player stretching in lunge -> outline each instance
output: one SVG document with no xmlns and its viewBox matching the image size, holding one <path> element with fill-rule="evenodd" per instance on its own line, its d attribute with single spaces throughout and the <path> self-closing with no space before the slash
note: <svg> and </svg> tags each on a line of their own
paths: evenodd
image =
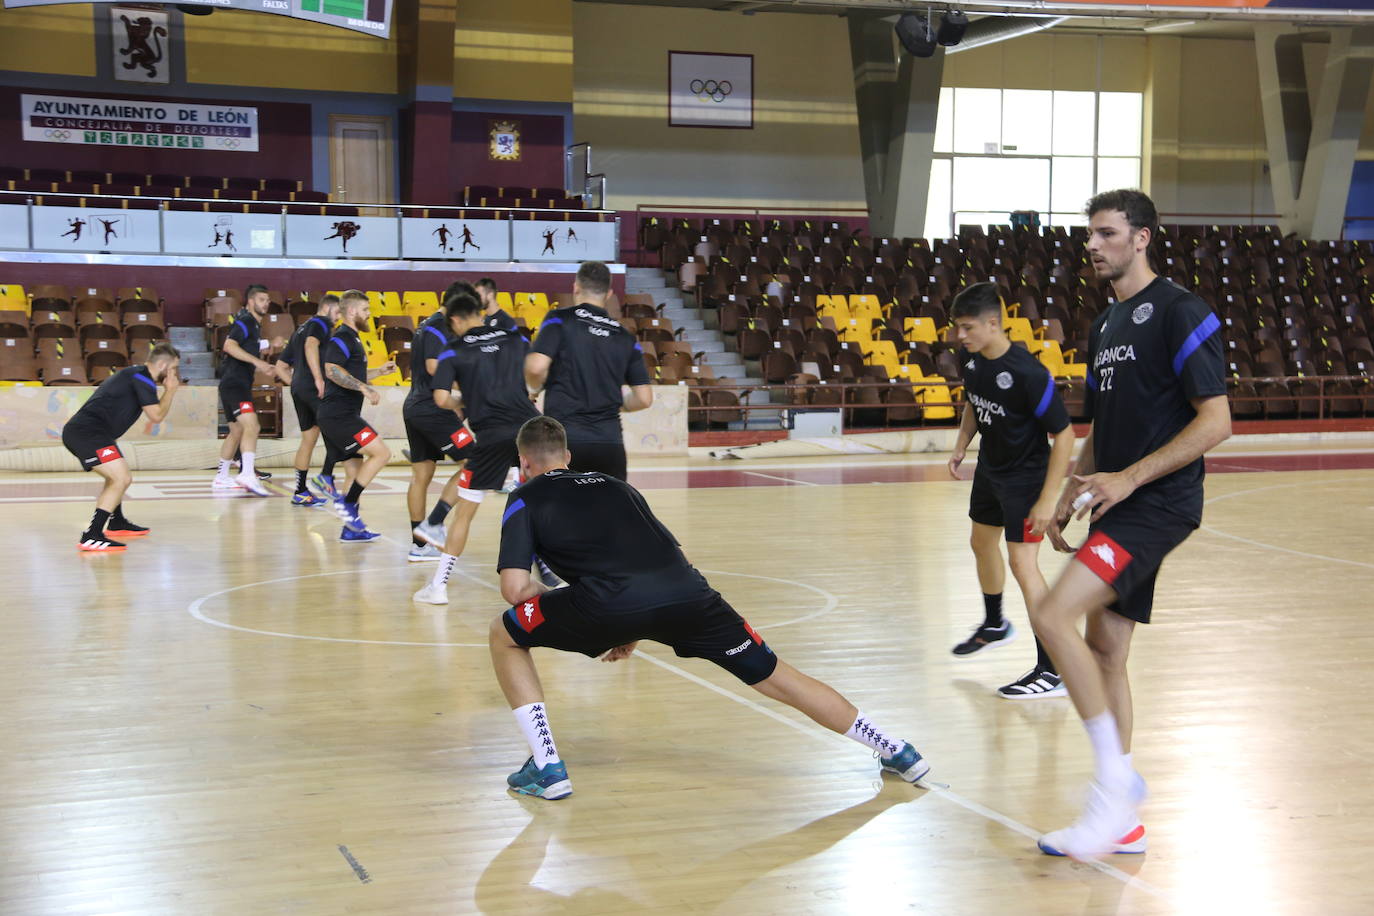
<svg viewBox="0 0 1374 916">
<path fill-rule="evenodd" d="M 341 325 L 327 345 L 325 355 L 326 390 L 320 406 L 318 422 L 327 445 L 332 445 L 349 469 L 350 488 L 342 500 L 336 504 L 336 511 L 345 524 L 339 539 L 346 542 L 369 541 L 381 535 L 368 529 L 359 514 L 359 502 L 364 489 L 390 460 L 389 447 L 360 415 L 364 396 L 373 406 L 380 402 L 380 394 L 366 382 L 395 370 L 392 363 L 368 370 L 364 345 L 358 332 L 367 327 L 371 307 L 365 293 L 349 289 L 340 298 Z"/>
<path fill-rule="evenodd" d="M 962 372 L 967 400 L 949 468 L 954 477 L 975 433 L 982 437 L 970 501 L 971 541 L 984 600 L 985 620 L 968 639 L 953 649 L 954 656 L 965 657 L 1010 640 L 1015 633 L 1010 621 L 1003 617 L 1001 599 L 1006 576 L 999 543 L 1005 531 L 1009 563 L 1029 612 L 1049 589 L 1037 563 L 1038 547 L 1054 517 L 1058 493 L 1072 457 L 1075 435 L 1051 374 L 1029 351 L 1013 345 L 1002 328 L 1002 303 L 994 283 L 984 282 L 971 285 L 956 297 L 950 311 L 959 339 L 968 353 Z M 998 694 L 1009 699 L 1063 696 L 1066 692 L 1042 641 L 1036 637 L 1037 663 L 1023 677 L 998 689 Z M 1053 451 L 1047 444 L 1046 434 L 1054 437 Z"/>
<path fill-rule="evenodd" d="M 1164 558 L 1200 525 L 1203 502 L 1204 454 L 1230 435 L 1230 413 L 1225 391 L 1220 321 L 1197 296 L 1152 273 L 1147 252 L 1158 222 L 1155 207 L 1145 194 L 1131 189 L 1101 193 L 1089 202 L 1090 234 L 1087 246 L 1097 277 L 1112 284 L 1117 300 L 1097 318 L 1091 329 L 1085 410 L 1094 422 L 1077 463 L 1076 474 L 1063 489 L 1050 535 L 1057 549 L 1073 552 L 1059 531 L 1080 504 L 1079 517 L 1091 512 L 1089 536 L 1044 599 L 1031 610 L 1036 628 L 1053 656 L 1091 741 L 1096 771 L 1084 812 L 1073 826 L 1044 835 L 1038 843 L 1045 853 L 1087 859 L 1114 852 L 1144 852 L 1145 838 L 1137 810 L 1147 794 L 1130 756 L 1134 714 L 1126 665 L 1135 624 L 1150 622 L 1156 580 Z M 1086 616 L 1086 638 L 1078 633 L 1078 622 Z"/>
<path fill-rule="evenodd" d="M 513 606 L 491 622 L 490 647 L 497 679 L 531 750 L 531 758 L 506 780 L 516 792 L 555 800 L 572 794 L 571 780 L 555 744 L 542 688 L 529 648 L 546 647 L 614 661 L 630 657 L 640 639 L 650 639 L 671 646 L 679 656 L 708 659 L 768 697 L 798 709 L 818 723 L 876 751 L 882 768 L 912 783 L 928 773 L 929 765 L 910 743 L 885 733 L 834 689 L 779 660 L 763 640 L 687 560 L 672 534 L 657 520 L 638 490 L 604 473 L 568 471 L 569 454 L 563 427 L 553 418 L 539 417 L 526 422 L 517 435 L 521 469 L 529 481 L 509 496 L 503 518 L 498 568 L 502 595 Z M 550 591 L 530 576 L 530 557 L 537 552 L 570 586 Z"/>
<path fill-rule="evenodd" d="M 147 364 L 123 368 L 105 380 L 62 429 L 62 443 L 81 463 L 84 471 L 95 471 L 104 481 L 91 524 L 78 541 L 78 549 L 87 552 L 123 552 L 127 547 L 113 537 L 133 538 L 149 534 L 149 529 L 130 522 L 122 513 L 122 498 L 132 481 L 131 471 L 117 445 L 117 439 L 131 428 L 141 413 L 154 423 L 160 423 L 166 418 L 180 381 L 177 372 L 180 353 L 169 344 L 161 343 L 152 348 Z M 159 381 L 165 386 L 160 399 L 156 391 Z"/>
</svg>

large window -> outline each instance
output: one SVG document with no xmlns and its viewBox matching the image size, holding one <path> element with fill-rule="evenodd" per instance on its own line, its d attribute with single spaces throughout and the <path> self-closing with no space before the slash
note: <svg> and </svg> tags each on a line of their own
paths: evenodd
<svg viewBox="0 0 1374 916">
<path fill-rule="evenodd" d="M 1140 186 L 1143 98 L 1141 93 L 943 88 L 940 96 L 925 226 L 926 238 L 950 237 L 960 224 L 1006 223 L 1012 210 L 1039 210 L 1042 222 L 1052 225 L 1080 225 L 1086 222 L 1080 210 L 1094 193 L 1111 188 Z"/>
</svg>

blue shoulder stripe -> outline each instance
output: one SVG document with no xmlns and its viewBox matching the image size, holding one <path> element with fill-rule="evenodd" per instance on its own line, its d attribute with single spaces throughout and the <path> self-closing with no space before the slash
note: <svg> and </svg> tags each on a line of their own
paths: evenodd
<svg viewBox="0 0 1374 916">
<path fill-rule="evenodd" d="M 351 358 L 351 351 L 348 345 L 338 337 L 336 336 L 331 338 L 331 342 L 337 344 L 344 352 L 345 356 Z"/>
<path fill-rule="evenodd" d="M 1033 415 L 1038 419 L 1044 415 L 1051 405 L 1055 389 L 1055 384 L 1053 376 L 1046 370 L 1047 379 L 1046 386 L 1039 403 Z"/>
<path fill-rule="evenodd" d="M 521 510 L 525 508 L 525 503 L 523 499 L 518 499 L 507 507 L 503 515 L 502 522 L 502 526 Z"/>
<path fill-rule="evenodd" d="M 309 322 L 317 322 L 322 329 L 327 336 L 330 332 L 330 327 L 324 319 L 318 315 L 310 317 Z"/>
<path fill-rule="evenodd" d="M 135 379 L 144 383 L 150 387 L 156 392 L 157 385 L 150 377 L 138 372 L 133 373 Z"/>
<path fill-rule="evenodd" d="M 444 334 L 432 325 L 424 324 L 422 326 L 422 330 L 427 331 L 434 335 L 441 343 L 447 343 L 447 339 Z"/>
<path fill-rule="evenodd" d="M 247 327 L 240 319 L 235 319 L 234 323 L 242 332 L 246 338 L 250 335 Z"/>
<path fill-rule="evenodd" d="M 550 325 L 563 323 L 563 319 L 559 317 L 549 317 L 541 324 L 541 328 Z"/>
<path fill-rule="evenodd" d="M 441 361 L 447 359 L 456 355 L 456 350 L 451 348 L 441 352 L 435 357 L 436 361 Z"/>
<path fill-rule="evenodd" d="M 1220 328 L 1220 321 L 1214 313 L 1209 313 L 1187 338 L 1173 359 L 1172 367 L 1175 375 L 1180 374 L 1184 365 L 1189 357 L 1214 333 Z"/>
</svg>

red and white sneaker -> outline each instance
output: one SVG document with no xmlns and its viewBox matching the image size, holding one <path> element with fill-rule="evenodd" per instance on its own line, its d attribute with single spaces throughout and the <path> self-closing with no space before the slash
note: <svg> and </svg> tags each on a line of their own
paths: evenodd
<svg viewBox="0 0 1374 916">
<path fill-rule="evenodd" d="M 127 549 L 125 544 L 110 540 L 103 536 L 91 537 L 84 537 L 78 544 L 78 549 L 84 552 L 107 553 L 123 552 Z"/>
<path fill-rule="evenodd" d="M 1107 850 L 1107 854 L 1144 854 L 1147 850 L 1146 832 L 1142 824 L 1138 824 L 1135 828 L 1117 841 L 1112 848 Z M 1039 838 L 1038 845 L 1043 853 L 1054 856 L 1065 856 L 1064 852 L 1052 844 L 1063 831 L 1057 831 Z"/>
</svg>

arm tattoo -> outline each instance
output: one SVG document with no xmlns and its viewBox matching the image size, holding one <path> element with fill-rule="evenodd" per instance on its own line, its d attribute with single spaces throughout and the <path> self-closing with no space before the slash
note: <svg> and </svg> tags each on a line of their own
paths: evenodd
<svg viewBox="0 0 1374 916">
<path fill-rule="evenodd" d="M 361 391 L 363 386 L 358 380 L 345 371 L 341 365 L 334 363 L 329 363 L 326 368 L 326 374 L 329 380 L 343 388 L 356 391 Z"/>
</svg>

